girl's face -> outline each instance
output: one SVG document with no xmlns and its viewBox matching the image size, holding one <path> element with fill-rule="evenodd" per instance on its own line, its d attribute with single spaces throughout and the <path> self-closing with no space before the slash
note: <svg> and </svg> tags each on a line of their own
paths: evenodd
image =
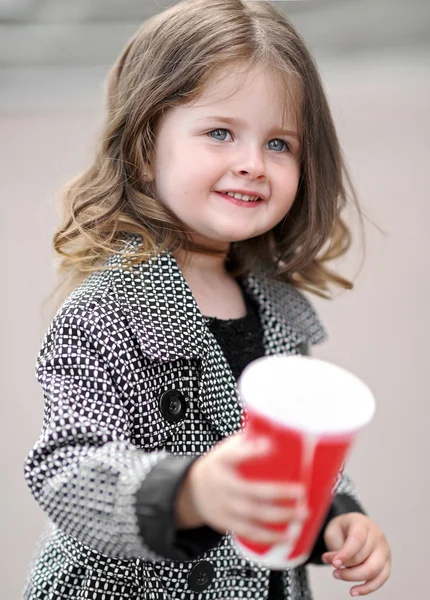
<svg viewBox="0 0 430 600">
<path fill-rule="evenodd" d="M 275 80 L 266 72 L 254 69 L 244 73 L 230 67 L 219 71 L 218 76 L 208 84 L 203 94 L 193 103 L 171 109 L 162 119 L 156 141 L 153 176 L 158 197 L 190 230 L 195 242 L 226 250 L 230 243 L 255 237 L 271 229 L 282 220 L 292 205 L 297 191 L 300 173 L 298 132 L 293 112 L 286 122 L 282 123 L 285 107 Z M 239 192 L 261 197 L 255 202 L 232 198 L 224 192 Z"/>
</svg>

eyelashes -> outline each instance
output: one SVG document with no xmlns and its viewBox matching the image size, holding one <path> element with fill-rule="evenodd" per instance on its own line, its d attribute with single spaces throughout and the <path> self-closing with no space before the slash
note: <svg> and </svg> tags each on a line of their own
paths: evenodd
<svg viewBox="0 0 430 600">
<path fill-rule="evenodd" d="M 231 131 L 227 129 L 223 128 L 217 128 L 208 132 L 207 135 L 209 136 L 216 141 L 220 141 L 221 142 L 226 140 L 213 137 L 212 134 L 215 132 L 226 132 L 230 134 L 231 136 Z M 274 141 L 281 142 L 288 152 L 291 152 L 292 149 L 290 144 L 285 140 L 281 138 L 275 138 L 271 140 L 270 140 L 269 144 Z M 279 153 L 283 153 L 281 152 L 276 152 Z"/>
</svg>

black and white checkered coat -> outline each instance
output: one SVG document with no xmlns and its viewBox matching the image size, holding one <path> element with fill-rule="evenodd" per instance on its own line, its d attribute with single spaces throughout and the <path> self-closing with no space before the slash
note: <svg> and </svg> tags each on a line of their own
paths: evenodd
<svg viewBox="0 0 430 600">
<path fill-rule="evenodd" d="M 177 542 L 163 539 L 163 511 L 150 495 L 167 477 L 172 464 L 185 464 L 241 428 L 241 408 L 233 375 L 218 344 L 209 329 L 174 258 L 167 252 L 130 270 L 123 268 L 94 273 L 70 295 L 55 317 L 45 337 L 37 362 L 37 377 L 44 390 L 45 406 L 42 433 L 25 463 L 26 480 L 40 506 L 49 516 L 49 525 L 38 546 L 24 592 L 25 600 L 84 599 L 196 600 L 225 600 L 229 598 L 267 599 L 269 571 L 239 556 L 232 545 L 231 537 L 218 535 L 199 556 L 186 541 L 168 556 L 158 549 Z M 251 274 L 244 284 L 259 305 L 266 354 L 298 354 L 324 338 L 324 331 L 308 300 L 294 287 L 267 279 L 263 274 Z M 284 572 L 286 600 L 311 598 L 304 566 Z M 169 418 L 169 406 L 159 401 L 173 390 L 184 401 L 185 415 Z M 345 474 L 338 480 L 338 492 L 354 498 L 354 491 Z M 110 258 L 109 264 L 121 267 L 121 255 Z M 147 539 L 142 536 L 142 523 L 146 523 Z M 136 498 L 139 493 L 141 500 L 137 509 Z M 139 244 L 137 236 L 129 244 Z"/>
</svg>

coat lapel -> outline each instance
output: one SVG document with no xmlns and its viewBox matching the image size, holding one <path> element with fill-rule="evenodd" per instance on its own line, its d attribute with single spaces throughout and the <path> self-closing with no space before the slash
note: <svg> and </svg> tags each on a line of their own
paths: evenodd
<svg viewBox="0 0 430 600">
<path fill-rule="evenodd" d="M 123 266 L 121 254 L 111 257 L 108 264 L 119 268 L 111 272 L 115 283 L 114 287 L 116 297 L 124 312 L 144 354 L 152 359 L 165 362 L 186 358 L 197 358 L 201 356 L 204 346 L 204 339 L 202 335 L 204 328 L 204 321 L 192 294 L 174 258 L 168 253 L 162 253 L 146 262 L 142 262 L 130 269 Z"/>
<path fill-rule="evenodd" d="M 107 263 L 118 268 L 113 271 L 115 293 L 144 354 L 151 359 L 166 362 L 181 359 L 199 359 L 201 366 L 198 403 L 201 411 L 223 437 L 233 434 L 239 430 L 243 422 L 243 407 L 237 392 L 236 382 L 230 367 L 217 341 L 207 326 L 190 289 L 174 257 L 168 251 L 130 269 L 122 268 L 122 258 L 120 254 L 111 257 Z M 301 293 L 290 286 L 269 279 L 261 273 L 251 274 L 243 283 L 247 290 L 257 301 L 263 329 L 266 354 L 285 353 L 296 353 L 299 345 L 309 340 L 314 343 L 321 339 L 322 329 L 311 306 Z M 133 236 L 125 249 L 129 250 L 140 244 L 140 237 Z M 313 323 L 314 328 L 311 336 L 308 329 Z"/>
<path fill-rule="evenodd" d="M 294 354 L 303 353 L 302 349 L 309 344 L 318 344 L 326 339 L 326 333 L 312 305 L 305 295 L 292 285 L 272 279 L 261 271 L 249 275 L 243 282 L 246 289 L 258 303 L 260 317 L 264 332 L 265 355 L 278 354 Z"/>
</svg>

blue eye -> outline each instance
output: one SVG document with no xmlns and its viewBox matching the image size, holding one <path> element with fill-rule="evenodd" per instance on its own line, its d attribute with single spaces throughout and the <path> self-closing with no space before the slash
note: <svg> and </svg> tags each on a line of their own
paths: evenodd
<svg viewBox="0 0 430 600">
<path fill-rule="evenodd" d="M 219 128 L 210 131 L 207 135 L 214 139 L 218 141 L 225 141 L 226 137 L 218 136 L 216 137 L 211 134 L 217 133 L 231 134 L 229 130 L 223 128 Z M 291 146 L 284 140 L 277 138 L 275 138 L 268 143 L 277 142 L 280 151 L 282 151 L 284 145 L 287 152 L 291 152 Z M 277 147 L 271 149 L 277 150 Z"/>
<path fill-rule="evenodd" d="M 269 142 L 269 144 L 273 142 L 278 142 L 278 144 L 280 143 L 282 150 L 282 144 L 286 147 L 287 151 L 290 151 L 291 149 L 290 145 L 284 140 L 280 139 L 274 139 Z"/>
<path fill-rule="evenodd" d="M 222 132 L 231 133 L 226 129 L 216 129 L 211 131 L 210 130 L 209 134 L 212 138 L 212 134 L 216 132 Z M 219 137 L 213 137 L 213 139 L 218 139 L 216 140 L 224 141 L 225 138 L 220 139 Z"/>
</svg>

